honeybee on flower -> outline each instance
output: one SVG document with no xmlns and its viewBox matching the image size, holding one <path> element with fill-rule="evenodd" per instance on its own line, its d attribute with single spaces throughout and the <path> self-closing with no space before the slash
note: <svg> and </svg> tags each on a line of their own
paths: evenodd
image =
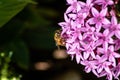
<svg viewBox="0 0 120 80">
<path fill-rule="evenodd" d="M 59 29 L 55 31 L 54 35 L 54 39 L 56 43 L 56 45 L 58 48 L 59 49 L 61 48 L 58 46 L 65 46 L 65 39 L 63 37 L 62 39 L 61 32 L 63 30 Z"/>
<path fill-rule="evenodd" d="M 56 32 L 54 37 L 57 44 L 57 45 L 61 45 L 61 40 L 65 41 L 66 52 L 70 55 L 72 59 L 75 58 L 78 64 L 84 65 L 86 73 L 93 72 L 97 77 L 101 77 L 106 76 L 107 80 L 111 80 L 115 79 L 119 80 L 120 70 L 120 60 L 119 62 L 120 56 L 120 51 L 119 53 L 120 47 L 120 24 L 118 19 L 120 15 L 117 5 L 118 5 L 119 8 L 119 0 L 86 0 L 86 2 L 85 2 L 78 0 L 66 0 L 67 4 L 69 5 L 67 9 L 64 14 L 64 21 L 59 23 L 59 26 L 60 24 L 62 30 Z M 61 36 L 62 34 L 63 38 Z"/>
</svg>

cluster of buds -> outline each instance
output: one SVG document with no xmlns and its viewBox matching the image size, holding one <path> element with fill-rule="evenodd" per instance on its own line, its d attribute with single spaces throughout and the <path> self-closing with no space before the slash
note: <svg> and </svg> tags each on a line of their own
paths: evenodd
<svg viewBox="0 0 120 80">
<path fill-rule="evenodd" d="M 106 76 L 107 80 L 117 79 L 119 80 L 120 70 L 120 25 L 118 22 L 116 13 L 115 9 L 115 5 L 119 2 L 118 1 L 110 0 L 86 0 L 86 2 L 74 0 L 66 0 L 69 6 L 65 12 L 64 15 L 64 22 L 60 22 L 59 25 L 61 26 L 62 30 L 61 35 L 65 40 L 65 44 L 67 51 L 67 52 L 71 57 L 72 59 L 75 58 L 77 63 L 85 66 L 85 72 L 90 73 L 88 72 L 93 72 L 97 77 L 101 77 Z"/>
</svg>

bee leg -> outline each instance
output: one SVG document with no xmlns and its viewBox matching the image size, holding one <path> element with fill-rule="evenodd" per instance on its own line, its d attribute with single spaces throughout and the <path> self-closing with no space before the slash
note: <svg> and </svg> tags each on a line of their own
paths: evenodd
<svg viewBox="0 0 120 80">
<path fill-rule="evenodd" d="M 60 46 L 58 44 L 57 46 L 58 50 L 60 50 Z"/>
</svg>

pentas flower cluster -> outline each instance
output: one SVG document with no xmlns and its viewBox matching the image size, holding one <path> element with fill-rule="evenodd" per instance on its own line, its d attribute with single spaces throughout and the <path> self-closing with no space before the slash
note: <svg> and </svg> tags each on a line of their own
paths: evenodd
<svg viewBox="0 0 120 80">
<path fill-rule="evenodd" d="M 116 1 L 110 0 L 86 0 L 86 2 L 79 1 L 75 0 L 66 0 L 69 6 L 65 12 L 64 15 L 64 22 L 60 22 L 59 25 L 61 26 L 62 30 L 61 35 L 65 40 L 65 44 L 67 51 L 67 53 L 71 55 L 72 59 L 75 57 L 78 64 L 81 64 L 85 66 L 85 71 L 88 73 L 92 71 L 97 77 L 101 77 L 106 76 L 107 80 L 117 79 L 119 80 L 118 77 L 120 74 L 120 32 L 120 25 L 117 20 L 116 13 L 114 9 Z"/>
</svg>

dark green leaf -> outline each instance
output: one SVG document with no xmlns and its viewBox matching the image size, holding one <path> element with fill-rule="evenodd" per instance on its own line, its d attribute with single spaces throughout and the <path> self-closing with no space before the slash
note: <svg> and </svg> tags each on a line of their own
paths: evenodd
<svg viewBox="0 0 120 80">
<path fill-rule="evenodd" d="M 7 56 L 9 52 L 12 51 L 13 53 L 12 57 L 12 61 L 16 63 L 17 64 L 19 64 L 17 65 L 24 69 L 28 69 L 29 63 L 29 51 L 26 45 L 21 39 L 16 39 L 18 40 L 14 40 L 14 41 L 7 44 L 3 46 L 4 49 L 0 51 L 7 53 L 6 54 Z"/>
<path fill-rule="evenodd" d="M 27 4 L 28 3 L 32 1 L 28 0 L 0 0 L 0 27 L 1 27 L 5 24 L 13 17 L 23 9 Z"/>
<path fill-rule="evenodd" d="M 29 52 L 27 47 L 24 42 L 20 40 L 18 40 L 14 41 L 11 45 L 11 47 L 13 51 L 13 60 L 14 58 L 13 62 L 15 60 L 17 64 L 21 67 L 25 69 L 27 69 L 29 65 Z"/>
</svg>

